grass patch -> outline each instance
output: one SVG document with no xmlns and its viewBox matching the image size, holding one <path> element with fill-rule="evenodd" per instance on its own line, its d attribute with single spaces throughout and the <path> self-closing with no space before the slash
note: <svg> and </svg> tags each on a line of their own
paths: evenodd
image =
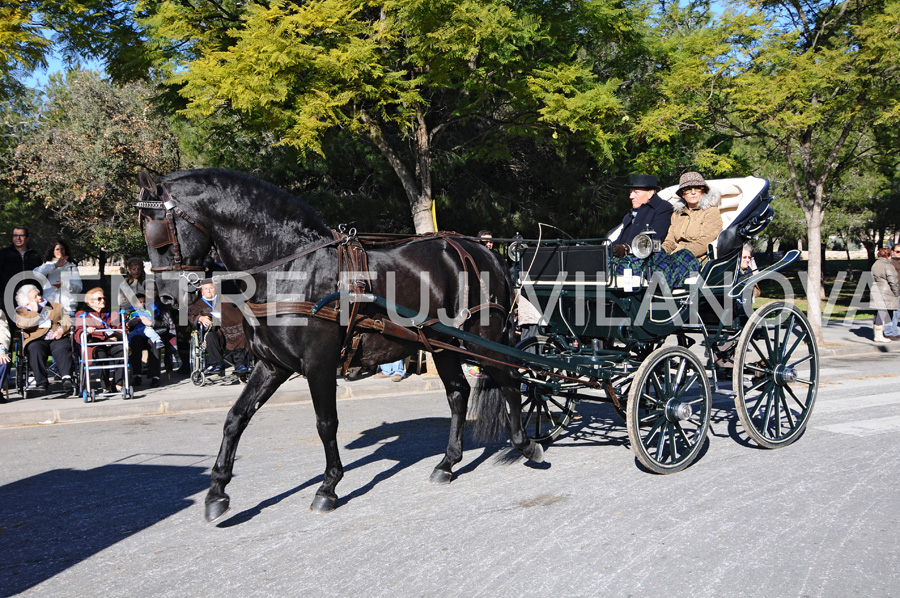
<svg viewBox="0 0 900 598">
<path fill-rule="evenodd" d="M 868 287 L 853 307 L 855 297 L 862 273 L 870 272 L 871 263 L 866 260 L 827 260 L 823 265 L 823 277 L 825 296 L 831 297 L 840 273 L 844 273 L 843 282 L 833 299 L 834 303 L 832 310 L 828 317 L 829 321 L 844 321 L 847 317 L 848 313 L 852 314 L 851 321 L 872 320 L 875 311 L 865 309 L 869 301 Z M 799 273 L 807 270 L 807 260 L 799 260 L 779 272 L 790 287 L 793 295 L 793 303 L 808 314 L 808 302 Z M 760 283 L 761 296 L 757 301 L 761 304 L 773 301 L 785 300 L 785 288 L 779 280 L 765 280 Z M 827 300 L 822 300 L 821 305 L 822 313 L 825 314 L 827 309 Z"/>
</svg>

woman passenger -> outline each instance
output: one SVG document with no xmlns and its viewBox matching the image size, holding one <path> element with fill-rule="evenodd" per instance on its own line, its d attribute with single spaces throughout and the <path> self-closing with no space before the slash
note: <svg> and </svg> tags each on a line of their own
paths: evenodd
<svg viewBox="0 0 900 598">
<path fill-rule="evenodd" d="M 708 247 L 711 242 L 715 241 L 722 230 L 722 221 L 719 208 L 720 194 L 710 188 L 703 177 L 697 172 L 686 172 L 680 178 L 679 187 L 676 193 L 680 199 L 673 203 L 674 211 L 668 233 L 662 244 L 663 252 L 652 255 L 651 262 L 651 269 L 662 273 L 670 289 L 679 288 L 689 274 L 700 271 L 701 262 L 708 258 Z"/>
</svg>

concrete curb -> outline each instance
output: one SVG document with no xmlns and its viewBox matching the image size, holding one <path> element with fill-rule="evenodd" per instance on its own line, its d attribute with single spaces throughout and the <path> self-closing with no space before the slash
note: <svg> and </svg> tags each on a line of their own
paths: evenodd
<svg viewBox="0 0 900 598">
<path fill-rule="evenodd" d="M 188 379 L 156 389 L 137 388 L 136 398 L 127 401 L 119 398 L 100 400 L 94 403 L 85 403 L 77 397 L 13 399 L 10 403 L 0 405 L 0 427 L 55 424 L 162 415 L 184 412 L 207 410 L 228 410 L 239 396 L 240 387 L 233 385 L 224 387 L 206 386 L 198 388 L 193 386 Z M 443 392 L 443 385 L 437 376 L 413 376 L 395 384 L 389 380 L 364 380 L 353 382 L 338 380 L 337 400 L 361 399 L 431 392 Z M 290 404 L 310 402 L 311 397 L 305 381 L 298 377 L 288 382 L 266 404 Z"/>
<path fill-rule="evenodd" d="M 68 423 L 172 414 L 182 412 L 229 409 L 238 397 L 241 388 L 237 384 L 227 385 L 209 384 L 203 387 L 194 387 L 187 378 L 155 389 L 138 388 L 136 398 L 128 401 L 116 398 L 86 404 L 79 398 L 30 398 L 26 400 L 14 399 L 10 403 L 0 405 L 0 428 L 17 426 Z M 341 379 L 337 380 L 337 400 L 363 399 L 414 393 L 443 392 L 443 385 L 436 375 L 413 375 L 399 383 L 368 378 L 351 382 Z M 889 344 L 875 344 L 870 340 L 852 333 L 844 327 L 836 327 L 828 334 L 833 338 L 838 334 L 843 342 L 823 344 L 819 349 L 821 359 L 881 354 L 900 353 L 900 341 Z M 305 379 L 296 376 L 290 380 L 269 400 L 267 404 L 294 404 L 312 401 Z"/>
</svg>

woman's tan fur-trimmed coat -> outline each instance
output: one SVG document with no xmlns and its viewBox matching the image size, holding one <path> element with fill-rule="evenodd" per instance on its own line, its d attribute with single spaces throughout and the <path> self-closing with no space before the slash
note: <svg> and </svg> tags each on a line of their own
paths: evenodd
<svg viewBox="0 0 900 598">
<path fill-rule="evenodd" d="M 701 260 L 706 258 L 708 251 L 708 244 L 716 239 L 722 230 L 722 220 L 719 209 L 720 195 L 717 191 L 713 190 L 702 195 L 697 209 L 690 209 L 680 197 L 673 203 L 674 211 L 668 233 L 662 245 L 662 249 L 671 254 L 681 249 L 688 249 L 696 257 Z"/>
</svg>

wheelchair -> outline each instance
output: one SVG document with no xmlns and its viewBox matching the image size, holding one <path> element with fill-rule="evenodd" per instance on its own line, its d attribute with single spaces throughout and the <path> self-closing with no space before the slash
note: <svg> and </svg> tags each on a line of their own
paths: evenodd
<svg viewBox="0 0 900 598">
<path fill-rule="evenodd" d="M 21 398 L 26 399 L 35 389 L 29 388 L 29 384 L 33 379 L 30 360 L 24 348 L 25 344 L 24 332 L 20 331 L 11 339 L 9 373 L 14 387 Z M 77 352 L 74 345 L 73 334 L 69 334 L 70 344 L 73 356 L 72 381 L 71 396 L 78 396 L 78 383 L 79 377 Z M 60 382 L 62 377 L 58 370 L 56 362 L 50 354 L 47 365 L 48 383 Z"/>
<path fill-rule="evenodd" d="M 198 325 L 191 333 L 189 354 L 190 378 L 192 383 L 196 386 L 203 386 L 212 379 L 204 372 L 209 364 L 209 357 L 206 346 L 206 337 L 210 330 Z M 253 368 L 254 362 L 252 354 L 248 350 L 246 361 L 248 372 L 241 374 L 230 374 L 241 383 L 246 383 Z M 227 351 L 224 356 L 226 368 L 235 366 L 231 351 Z M 223 373 L 221 379 L 226 380 L 230 377 Z"/>
<path fill-rule="evenodd" d="M 123 323 L 120 328 L 111 328 L 120 337 L 101 340 L 91 339 L 83 326 L 80 337 L 77 343 L 78 347 L 77 380 L 76 391 L 85 403 L 93 402 L 98 398 L 116 396 L 121 396 L 125 401 L 134 398 L 134 390 L 130 379 L 129 350 L 127 331 Z M 104 384 L 110 373 L 113 373 L 120 368 L 122 369 L 122 389 L 117 391 L 104 389 Z M 122 348 L 121 356 L 110 355 L 108 351 L 117 346 Z M 89 360 L 88 356 L 92 349 L 102 351 L 107 354 L 103 356 L 94 355 Z"/>
</svg>

